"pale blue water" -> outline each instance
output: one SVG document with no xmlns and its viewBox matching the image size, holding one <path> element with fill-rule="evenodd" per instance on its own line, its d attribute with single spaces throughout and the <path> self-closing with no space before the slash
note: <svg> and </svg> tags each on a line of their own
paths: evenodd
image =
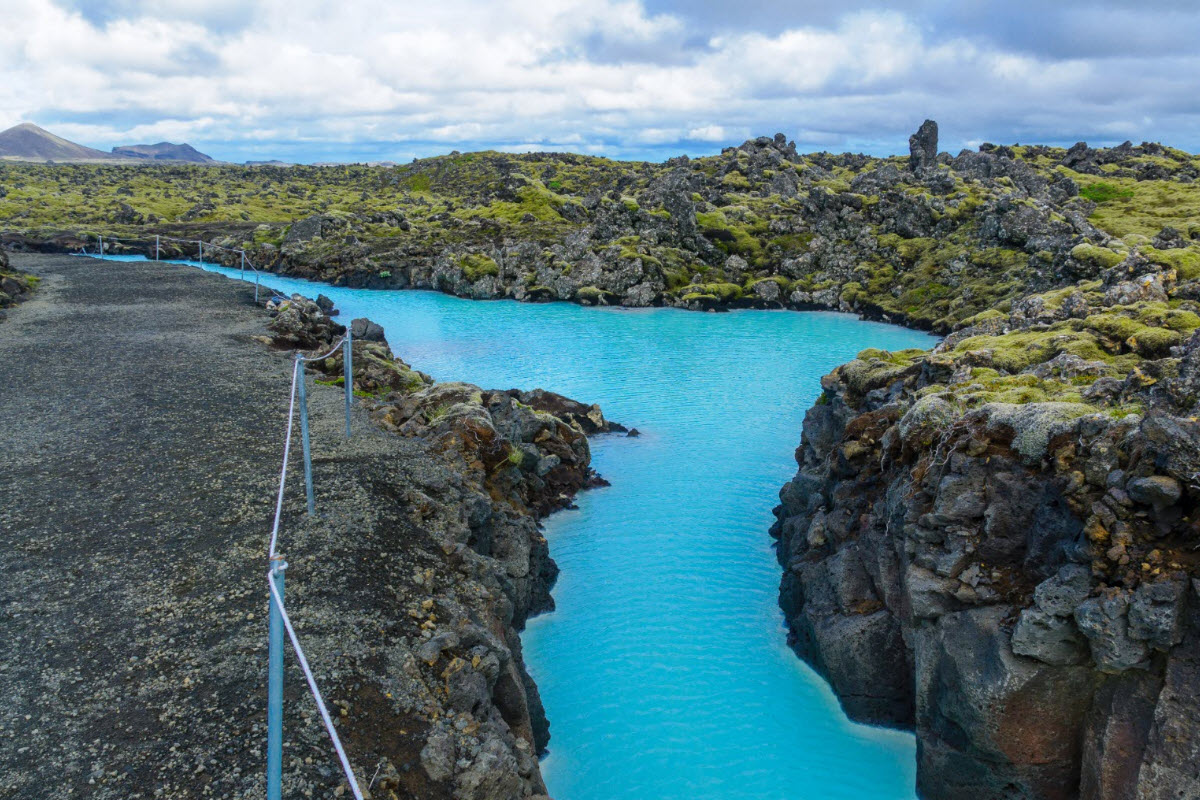
<svg viewBox="0 0 1200 800">
<path fill-rule="evenodd" d="M 435 293 L 350 290 L 271 276 L 266 282 L 287 293 L 326 294 L 336 302 L 343 322 L 364 315 L 383 325 L 396 355 L 438 379 L 466 380 L 488 388 L 541 387 L 601 405 L 609 418 L 640 429 L 641 438 L 601 437 L 592 442 L 594 466 L 613 486 L 581 495 L 578 509 L 554 515 L 545 527 L 552 553 L 562 569 L 554 594 L 558 611 L 532 620 L 523 638 L 529 668 L 541 689 L 553 736 L 542 770 L 555 800 L 913 800 L 916 746 L 911 735 L 853 724 L 844 717 L 827 685 L 788 650 L 777 598 L 779 571 L 768 534 L 779 487 L 793 475 L 803 413 L 819 394 L 819 377 L 865 348 L 932 347 L 930 336 L 841 314 L 757 311 L 705 314 L 667 309 L 639 310 L 581 308 L 574 305 L 467 301 Z"/>
</svg>

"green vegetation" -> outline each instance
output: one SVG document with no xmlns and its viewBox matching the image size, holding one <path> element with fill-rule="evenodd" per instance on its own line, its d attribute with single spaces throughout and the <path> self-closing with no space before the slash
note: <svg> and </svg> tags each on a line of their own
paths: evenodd
<svg viewBox="0 0 1200 800">
<path fill-rule="evenodd" d="M 1130 189 L 1121 187 L 1105 181 L 1097 181 L 1080 188 L 1080 196 L 1098 203 L 1103 203 L 1118 199 L 1127 199 L 1134 197 L 1134 192 Z"/>
<path fill-rule="evenodd" d="M 496 261 L 489 256 L 475 253 L 460 257 L 459 264 L 467 280 L 473 283 L 486 276 L 499 276 L 499 267 Z"/>
<path fill-rule="evenodd" d="M 1107 177 L 1103 180 L 1077 173 L 1068 173 L 1080 186 L 1081 195 L 1096 195 L 1095 186 L 1107 187 L 1098 192 L 1104 198 L 1088 218 L 1092 223 L 1114 236 L 1125 237 L 1130 233 L 1152 237 L 1166 226 L 1174 227 L 1186 233 L 1200 216 L 1200 183 L 1187 184 L 1166 180 L 1152 180 L 1140 181 L 1130 178 L 1115 178 Z"/>
<path fill-rule="evenodd" d="M 728 283 L 703 283 L 688 286 L 683 296 L 683 301 L 692 301 L 704 299 L 715 299 L 728 302 L 734 300 L 740 299 L 743 295 L 742 287 L 736 284 Z"/>
<path fill-rule="evenodd" d="M 1051 310 L 1062 305 L 1072 284 L 1145 259 L 1175 271 L 1179 282 L 1200 277 L 1200 158 L 1159 147 L 1092 152 L 1091 161 L 1065 160 L 1065 149 L 1030 146 L 1010 148 L 1021 168 L 973 168 L 970 159 L 940 168 L 935 178 L 912 174 L 905 159 L 798 153 L 753 140 L 713 156 L 663 164 L 618 161 L 571 154 L 458 153 L 395 167 L 236 167 L 0 164 L 0 230 L 77 247 L 79 234 L 105 233 L 114 252 L 141 246 L 155 233 L 247 248 L 256 264 L 350 285 L 419 284 L 464 294 L 571 300 L 592 304 L 661 303 L 704 307 L 734 303 L 821 305 L 856 311 L 942 332 L 1006 317 L 1015 301 L 1034 291 Z M 1150 332 L 1134 338 L 1138 350 L 1153 352 L 1169 345 L 1170 335 Z M 1105 233 L 1078 229 L 1078 213 L 1090 210 L 1090 222 Z M 167 256 L 190 256 L 189 245 L 166 244 Z M 1085 203 L 1060 190 L 1068 177 L 1078 188 Z M 1182 242 L 1160 233 L 1174 227 Z"/>
</svg>

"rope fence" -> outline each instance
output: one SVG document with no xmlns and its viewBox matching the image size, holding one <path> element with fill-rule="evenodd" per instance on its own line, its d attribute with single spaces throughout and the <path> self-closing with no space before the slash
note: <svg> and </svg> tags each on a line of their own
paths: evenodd
<svg viewBox="0 0 1200 800">
<path fill-rule="evenodd" d="M 163 242 L 168 242 L 193 245 L 197 245 L 198 261 L 200 265 L 204 266 L 204 249 L 217 250 L 238 254 L 240 258 L 241 279 L 245 280 L 245 272 L 247 268 L 251 269 L 255 277 L 255 301 L 258 302 L 261 282 L 260 271 L 248 257 L 245 250 L 241 248 L 234 248 L 200 240 L 187 239 L 156 234 L 154 238 L 154 261 L 159 261 L 161 256 Z M 103 235 L 97 235 L 97 247 L 95 253 L 89 252 L 85 241 L 84 245 L 77 254 L 96 258 L 105 259 L 106 247 Z M 282 299 L 286 299 L 272 289 L 272 296 Z M 110 240 L 120 243 L 118 237 L 110 236 Z"/>
<path fill-rule="evenodd" d="M 353 336 L 348 327 L 342 338 L 327 352 L 318 356 L 305 356 L 296 352 L 294 359 L 283 454 L 274 513 L 267 551 L 267 578 L 269 610 L 268 635 L 267 800 L 281 800 L 282 782 L 284 634 L 290 642 L 355 800 L 363 800 L 362 792 L 284 602 L 286 562 L 278 551 L 288 470 L 297 410 L 299 414 L 304 467 L 307 512 L 310 517 L 315 515 L 305 364 L 325 360 L 342 349 L 345 402 L 345 436 L 351 437 L 351 412 L 353 401 Z M 248 259 L 244 250 L 207 243 L 209 247 L 239 254 L 243 273 L 248 266 L 255 274 L 255 300 L 258 301 L 259 272 Z M 155 261 L 160 259 L 162 241 L 197 244 L 201 265 L 206 242 L 155 235 Z M 87 253 L 86 245 L 78 255 L 105 258 L 104 236 L 98 236 L 97 253 Z M 271 290 L 275 297 L 286 299 Z"/>
<path fill-rule="evenodd" d="M 319 711 L 355 800 L 363 800 L 356 777 L 284 604 L 284 574 L 288 563 L 279 555 L 278 548 L 289 459 L 297 406 L 299 410 L 306 488 L 307 511 L 310 516 L 315 514 L 304 363 L 323 360 L 333 355 L 339 348 L 343 350 L 347 438 L 351 432 L 350 411 L 353 397 L 352 352 L 352 334 L 348 328 L 346 334 L 329 352 L 319 356 L 295 355 L 283 457 L 273 523 L 269 540 L 267 581 L 270 601 L 269 628 L 268 683 L 267 800 L 280 800 L 282 774 L 283 636 L 286 632 Z"/>
</svg>

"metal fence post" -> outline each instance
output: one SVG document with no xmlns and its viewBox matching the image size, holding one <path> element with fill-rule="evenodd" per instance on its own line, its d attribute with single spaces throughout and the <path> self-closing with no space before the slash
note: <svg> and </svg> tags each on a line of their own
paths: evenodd
<svg viewBox="0 0 1200 800">
<path fill-rule="evenodd" d="M 301 430 L 308 515 L 315 516 L 315 506 L 313 486 L 306 389 L 306 377 L 303 362 L 303 356 L 297 353 L 296 358 L 299 363 L 298 398 L 300 409 Z"/>
<path fill-rule="evenodd" d="M 259 300 L 259 273 L 255 268 L 255 302 L 257 303 Z"/>
<path fill-rule="evenodd" d="M 99 251 L 98 249 L 99 257 L 102 259 L 104 255 L 104 251 L 103 236 L 99 234 Z"/>
<path fill-rule="evenodd" d="M 160 235 L 156 235 L 155 257 L 155 261 L 158 261 L 160 256 Z"/>
<path fill-rule="evenodd" d="M 246 262 L 245 250 L 241 250 L 241 268 L 240 279 L 244 280 L 244 274 Z"/>
<path fill-rule="evenodd" d="M 267 738 L 267 800 L 281 800 L 283 704 L 284 630 L 281 611 L 269 590 L 268 599 L 270 604 L 269 617 L 268 729 Z M 272 563 L 268 580 L 272 580 L 281 601 L 284 596 L 286 562 L 277 557 Z"/>
<path fill-rule="evenodd" d="M 353 347 L 351 330 L 348 326 L 344 343 L 344 382 L 345 394 L 346 434 L 348 439 L 351 435 L 351 411 L 354 387 L 353 382 Z"/>
<path fill-rule="evenodd" d="M 203 241 L 198 241 L 199 249 L 199 261 L 200 265 L 203 265 Z"/>
</svg>

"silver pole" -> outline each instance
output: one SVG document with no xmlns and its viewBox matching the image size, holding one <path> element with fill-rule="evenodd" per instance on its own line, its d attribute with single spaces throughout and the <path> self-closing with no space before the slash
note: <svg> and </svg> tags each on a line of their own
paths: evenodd
<svg viewBox="0 0 1200 800">
<path fill-rule="evenodd" d="M 307 510 L 310 516 L 315 515 L 315 505 L 313 487 L 311 455 L 306 392 L 306 377 L 303 362 L 303 357 L 298 353 L 295 358 L 299 363 L 298 398 L 300 410 L 301 430 L 306 490 Z"/>
<path fill-rule="evenodd" d="M 244 274 L 246 262 L 246 257 L 245 252 L 243 249 L 241 252 L 241 270 L 240 279 L 244 280 Z"/>
<path fill-rule="evenodd" d="M 104 251 L 103 236 L 99 234 L 99 257 L 103 259 Z"/>
<path fill-rule="evenodd" d="M 344 365 L 345 411 L 346 418 L 345 423 L 346 437 L 351 438 L 351 411 L 353 395 L 353 366 L 352 333 L 348 326 L 344 346 Z"/>
<path fill-rule="evenodd" d="M 281 800 L 283 708 L 284 627 L 280 610 L 269 590 L 269 655 L 268 700 L 267 765 L 267 800 Z M 267 580 L 273 580 L 281 600 L 284 595 L 284 571 L 288 565 L 278 558 L 273 564 Z"/>
<path fill-rule="evenodd" d="M 199 250 L 199 261 L 200 265 L 203 265 L 203 242 L 198 240 Z"/>
<path fill-rule="evenodd" d="M 156 235 L 155 260 L 158 261 L 160 254 L 160 236 Z"/>
</svg>

